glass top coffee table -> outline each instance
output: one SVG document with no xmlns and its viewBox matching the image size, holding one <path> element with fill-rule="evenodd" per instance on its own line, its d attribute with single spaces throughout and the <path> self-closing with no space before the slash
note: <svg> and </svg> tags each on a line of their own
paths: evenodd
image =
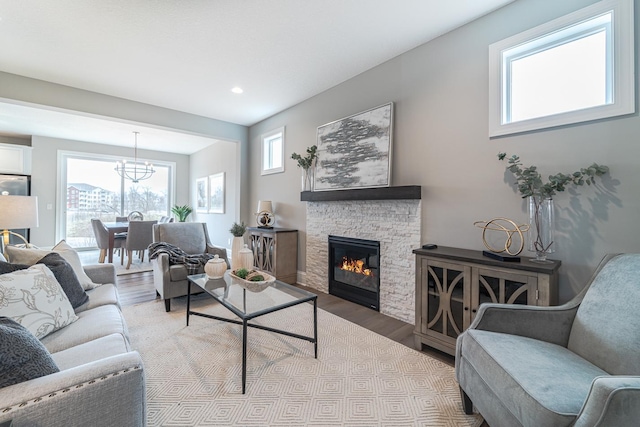
<svg viewBox="0 0 640 427">
<path fill-rule="evenodd" d="M 236 324 L 243 326 L 242 338 L 243 342 L 242 357 L 242 393 L 245 393 L 246 381 L 247 331 L 248 327 L 264 330 L 308 341 L 314 344 L 314 354 L 317 359 L 317 295 L 298 288 L 277 280 L 259 289 L 250 286 L 245 286 L 242 281 L 232 278 L 227 271 L 222 279 L 209 279 L 206 274 L 189 275 L 186 316 L 186 324 L 189 325 L 189 316 L 194 315 Z M 282 330 L 251 323 L 249 321 L 261 316 L 307 302 L 313 302 L 313 337 L 306 336 Z M 195 286 L 209 295 L 238 317 L 239 320 L 223 318 L 204 313 L 191 311 L 190 307 L 191 293 L 192 286 Z"/>
</svg>

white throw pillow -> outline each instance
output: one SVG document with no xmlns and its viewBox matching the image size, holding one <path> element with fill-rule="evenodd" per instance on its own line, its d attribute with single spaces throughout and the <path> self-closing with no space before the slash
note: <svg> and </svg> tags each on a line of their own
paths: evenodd
<svg viewBox="0 0 640 427">
<path fill-rule="evenodd" d="M 73 247 L 68 245 L 65 240 L 61 240 L 57 245 L 53 247 L 51 251 L 36 249 L 22 248 L 10 245 L 6 247 L 6 253 L 11 263 L 29 265 L 33 265 L 45 256 L 52 252 L 59 253 L 72 267 L 80 283 L 84 290 L 89 290 L 99 286 L 91 281 L 84 271 L 79 256 Z"/>
<path fill-rule="evenodd" d="M 74 322 L 78 319 L 72 306 L 62 288 L 49 268 L 42 264 L 38 264 L 26 269 L 0 275 L 0 315 L 11 318 L 23 326 L 39 339 Z"/>
</svg>

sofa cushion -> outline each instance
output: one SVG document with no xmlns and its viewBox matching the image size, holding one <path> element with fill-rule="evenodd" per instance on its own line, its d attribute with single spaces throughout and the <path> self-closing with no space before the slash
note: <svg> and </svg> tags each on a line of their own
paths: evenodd
<svg viewBox="0 0 640 427">
<path fill-rule="evenodd" d="M 125 338 L 120 334 L 113 334 L 96 339 L 52 354 L 51 356 L 60 370 L 64 370 L 103 359 L 130 351 L 129 344 Z"/>
<path fill-rule="evenodd" d="M 0 317 L 0 388 L 59 372 L 58 367 L 49 353 L 39 340 L 24 327 L 8 317 Z"/>
<path fill-rule="evenodd" d="M 461 353 L 464 360 L 458 363 L 465 365 L 460 375 L 465 375 L 464 370 L 470 368 L 487 384 L 500 384 L 492 391 L 511 413 L 524 425 L 552 425 L 556 426 L 569 425 L 580 411 L 589 392 L 592 381 L 599 376 L 608 375 L 605 371 L 590 363 L 564 347 L 520 336 L 470 329 L 461 336 Z"/>
<path fill-rule="evenodd" d="M 78 313 L 78 320 L 72 324 L 46 337 L 41 340 L 47 349 L 52 353 L 58 352 L 89 341 L 115 333 L 128 337 L 128 333 L 124 319 L 119 309 L 114 305 L 105 305 Z"/>
<path fill-rule="evenodd" d="M 51 252 L 59 253 L 72 267 L 81 285 L 85 290 L 94 288 L 99 285 L 92 282 L 90 278 L 85 273 L 78 255 L 76 251 L 63 240 L 49 251 L 40 249 L 24 248 L 9 245 L 5 249 L 10 262 L 20 264 L 33 265 Z"/>
<path fill-rule="evenodd" d="M 0 275 L 0 315 L 12 318 L 25 327 L 39 339 L 76 321 L 77 317 L 64 291 L 49 268 L 41 264 L 37 264 L 26 269 Z"/>
<path fill-rule="evenodd" d="M 115 284 L 105 284 L 87 291 L 86 292 L 89 297 L 88 302 L 75 309 L 76 313 L 77 314 L 81 312 L 105 305 L 114 305 L 120 308 L 119 296 Z"/>
</svg>

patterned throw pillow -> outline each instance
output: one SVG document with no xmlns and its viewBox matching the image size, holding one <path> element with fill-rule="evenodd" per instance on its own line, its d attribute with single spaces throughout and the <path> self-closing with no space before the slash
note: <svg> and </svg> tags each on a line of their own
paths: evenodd
<svg viewBox="0 0 640 427">
<path fill-rule="evenodd" d="M 0 388 L 59 372 L 59 368 L 57 367 L 50 354 L 41 342 L 23 326 L 8 317 L 0 317 Z"/>
<path fill-rule="evenodd" d="M 26 269 L 0 275 L 0 316 L 10 317 L 23 326 L 39 339 L 59 329 L 72 323 L 78 319 L 65 293 L 49 268 L 42 264 L 38 264 Z"/>
</svg>

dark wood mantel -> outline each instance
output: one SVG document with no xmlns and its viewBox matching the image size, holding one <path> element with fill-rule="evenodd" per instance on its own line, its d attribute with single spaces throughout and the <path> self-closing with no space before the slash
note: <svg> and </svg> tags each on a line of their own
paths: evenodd
<svg viewBox="0 0 640 427">
<path fill-rule="evenodd" d="M 417 200 L 421 199 L 421 186 L 417 185 L 402 186 L 356 189 L 326 191 L 319 191 L 313 192 L 309 191 L 301 192 L 300 200 L 309 202 L 326 201 L 363 200 L 393 200 L 410 199 Z"/>
</svg>

